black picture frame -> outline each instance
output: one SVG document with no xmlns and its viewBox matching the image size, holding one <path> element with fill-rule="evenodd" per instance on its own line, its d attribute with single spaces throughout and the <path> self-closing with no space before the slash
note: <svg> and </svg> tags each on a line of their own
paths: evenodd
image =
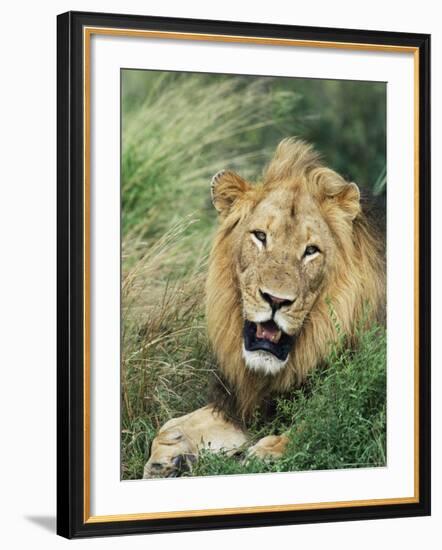
<svg viewBox="0 0 442 550">
<path fill-rule="evenodd" d="M 430 36 L 426 34 L 403 33 L 186 19 L 76 12 L 68 12 L 57 17 L 57 171 L 58 190 L 57 205 L 57 271 L 58 275 L 57 296 L 58 307 L 57 320 L 58 364 L 57 383 L 57 533 L 68 538 L 211 529 L 236 528 L 304 523 L 419 516 L 430 515 L 430 195 Z M 351 44 L 362 44 L 411 47 L 415 49 L 419 60 L 418 88 L 419 146 L 419 223 L 418 228 L 419 260 L 419 343 L 419 407 L 419 498 L 413 503 L 339 507 L 309 510 L 275 511 L 188 517 L 91 522 L 85 515 L 84 413 L 85 393 L 84 364 L 84 237 L 85 217 L 83 188 L 84 166 L 84 90 L 83 73 L 84 27 L 100 27 L 255 37 L 260 37 Z"/>
</svg>

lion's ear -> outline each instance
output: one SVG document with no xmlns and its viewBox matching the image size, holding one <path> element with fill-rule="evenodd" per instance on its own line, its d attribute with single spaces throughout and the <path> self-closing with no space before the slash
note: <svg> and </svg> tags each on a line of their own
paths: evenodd
<svg viewBox="0 0 442 550">
<path fill-rule="evenodd" d="M 346 183 L 343 188 L 336 197 L 339 204 L 342 210 L 347 213 L 351 220 L 353 220 L 357 217 L 361 210 L 360 203 L 360 192 L 358 186 L 353 182 Z"/>
<path fill-rule="evenodd" d="M 360 192 L 358 186 L 353 182 L 347 182 L 337 173 L 330 169 L 324 168 L 320 168 L 317 175 L 319 176 L 318 180 L 322 193 L 323 198 L 331 198 L 352 221 L 357 217 L 361 210 L 360 203 Z"/>
<path fill-rule="evenodd" d="M 223 170 L 217 173 L 216 173 L 211 182 L 211 190 L 212 202 L 216 210 L 222 215 L 227 215 L 230 209 L 235 202 L 242 197 L 247 190 L 250 189 L 250 184 L 235 173 L 231 171 Z"/>
</svg>

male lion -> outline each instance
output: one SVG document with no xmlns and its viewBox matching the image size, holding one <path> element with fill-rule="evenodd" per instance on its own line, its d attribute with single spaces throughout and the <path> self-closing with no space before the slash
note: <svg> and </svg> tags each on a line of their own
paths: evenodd
<svg viewBox="0 0 442 550">
<path fill-rule="evenodd" d="M 318 155 L 310 145 L 294 138 L 282 140 L 265 172 L 262 183 L 253 186 L 232 171 L 220 171 L 212 179 L 212 199 L 220 220 L 210 257 L 206 289 L 208 333 L 217 361 L 219 383 L 210 404 L 187 415 L 166 422 L 153 442 L 150 457 L 145 467 L 144 478 L 176 475 L 184 467 L 189 468 L 202 448 L 233 453 L 247 444 L 246 423 L 257 408 L 263 408 L 271 398 L 301 384 L 309 371 L 324 362 L 330 351 L 330 343 L 339 341 L 338 328 L 347 338 L 347 345 L 354 345 L 362 322 L 383 321 L 385 309 L 385 271 L 383 245 L 362 212 L 358 187 L 322 164 Z M 277 457 L 283 454 L 288 440 L 285 435 L 271 435 L 260 440 L 248 451 L 260 457 Z"/>
</svg>

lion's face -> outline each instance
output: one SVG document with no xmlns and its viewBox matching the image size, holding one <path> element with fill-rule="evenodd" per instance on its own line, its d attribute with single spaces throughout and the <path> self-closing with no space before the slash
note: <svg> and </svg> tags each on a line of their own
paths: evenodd
<svg viewBox="0 0 442 550">
<path fill-rule="evenodd" d="M 334 246 L 330 232 L 313 198 L 301 190 L 275 189 L 263 198 L 243 223 L 239 237 L 237 273 L 242 301 L 244 323 L 243 354 L 248 368 L 274 373 L 280 370 L 287 362 L 297 337 L 322 288 L 329 266 L 333 259 Z"/>
<path fill-rule="evenodd" d="M 234 266 L 235 278 L 232 284 L 238 288 L 242 314 L 242 355 L 247 368 L 273 375 L 281 371 L 295 351 L 296 343 L 323 289 L 327 286 L 329 274 L 333 271 L 338 261 L 336 232 L 340 232 L 340 238 L 352 240 L 352 221 L 359 211 L 359 192 L 355 184 L 346 182 L 334 171 L 320 167 L 299 178 L 293 175 L 269 179 L 262 185 L 251 185 L 233 172 L 220 171 L 212 180 L 212 196 L 214 205 L 220 214 L 221 224 L 217 248 L 223 242 L 227 264 Z"/>
</svg>

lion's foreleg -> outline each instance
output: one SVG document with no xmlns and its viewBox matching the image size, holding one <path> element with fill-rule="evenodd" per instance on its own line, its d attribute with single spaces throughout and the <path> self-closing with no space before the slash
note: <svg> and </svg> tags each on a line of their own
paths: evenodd
<svg viewBox="0 0 442 550">
<path fill-rule="evenodd" d="M 197 460 L 199 452 L 203 449 L 209 449 L 214 452 L 222 451 L 232 455 L 247 442 L 247 434 L 235 425 L 225 420 L 223 416 L 214 410 L 212 406 L 208 405 L 182 417 L 170 420 L 163 425 L 158 434 L 152 443 L 150 457 L 144 468 L 144 478 L 159 477 L 170 477 L 178 475 L 181 471 L 191 469 L 193 463 Z"/>
</svg>

